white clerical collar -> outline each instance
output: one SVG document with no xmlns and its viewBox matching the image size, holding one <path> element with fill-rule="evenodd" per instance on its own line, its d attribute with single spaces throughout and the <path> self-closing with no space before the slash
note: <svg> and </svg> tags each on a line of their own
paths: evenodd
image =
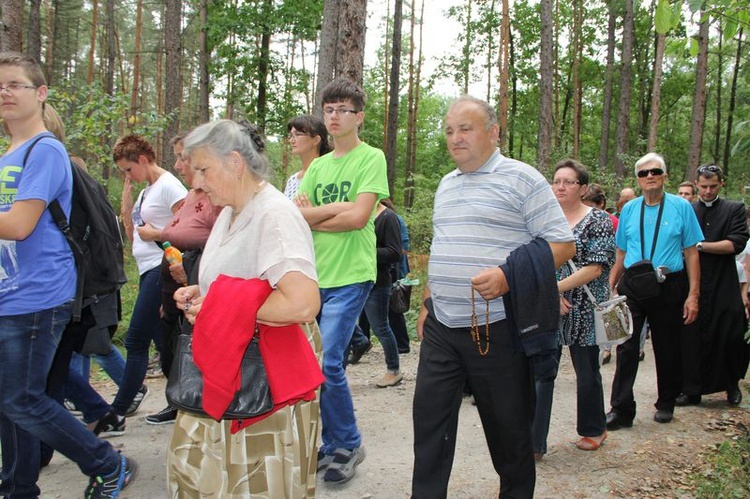
<svg viewBox="0 0 750 499">
<path fill-rule="evenodd" d="M 705 201 L 699 196 L 699 201 L 707 207 L 712 207 L 714 203 L 716 203 L 719 199 L 718 195 L 714 200 L 709 202 Z"/>
</svg>

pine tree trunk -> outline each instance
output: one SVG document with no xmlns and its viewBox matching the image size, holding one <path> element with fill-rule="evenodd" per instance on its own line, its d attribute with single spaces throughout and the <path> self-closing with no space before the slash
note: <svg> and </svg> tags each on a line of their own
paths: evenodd
<svg viewBox="0 0 750 499">
<path fill-rule="evenodd" d="M 23 48 L 24 3 L 23 0 L 2 0 L 0 3 L 0 9 L 2 12 L 2 29 L 0 29 L 0 51 L 12 51 L 21 52 Z"/>
<path fill-rule="evenodd" d="M 609 147 L 611 116 L 612 92 L 613 87 L 616 20 L 615 0 L 609 0 L 608 5 L 608 33 L 607 50 L 604 97 L 603 100 L 602 125 L 600 144 L 599 163 L 600 168 L 604 169 L 608 165 L 609 157 Z"/>
<path fill-rule="evenodd" d="M 210 105 L 209 100 L 210 96 L 209 89 L 209 70 L 208 68 L 210 56 L 208 46 L 208 0 L 201 0 L 200 7 L 200 22 L 199 47 L 199 99 L 198 112 L 200 123 L 208 122 L 210 117 Z"/>
<path fill-rule="evenodd" d="M 727 126 L 725 136 L 723 159 L 722 163 L 725 175 L 729 175 L 729 160 L 731 148 L 731 140 L 733 125 L 734 114 L 736 103 L 736 94 L 739 71 L 742 59 L 742 43 L 743 29 L 739 28 L 737 36 L 737 48 L 733 73 L 731 85 L 727 116 Z"/>
<path fill-rule="evenodd" d="M 335 76 L 345 76 L 361 86 L 363 85 L 363 73 L 366 26 L 367 0 L 348 0 L 340 3 L 340 16 L 338 36 L 338 52 L 336 60 L 336 69 Z"/>
<path fill-rule="evenodd" d="M 660 97 L 661 83 L 663 71 L 663 57 L 666 39 L 666 35 L 661 33 L 657 35 L 656 50 L 653 73 L 654 73 L 651 103 L 649 131 L 647 146 L 648 151 L 656 151 L 658 131 L 658 125 L 660 114 Z"/>
<path fill-rule="evenodd" d="M 632 56 L 634 37 L 634 0 L 625 0 L 625 14 L 623 22 L 623 33 L 621 63 L 620 94 L 618 115 L 616 133 L 616 154 L 614 162 L 615 166 L 615 171 L 619 176 L 624 176 L 626 168 L 622 158 L 628 151 L 628 137 L 630 117 L 630 98 L 632 82 Z"/>
<path fill-rule="evenodd" d="M 171 168 L 174 163 L 175 159 L 170 142 L 178 133 L 180 125 L 180 111 L 182 100 L 182 83 L 181 72 L 182 50 L 181 22 L 182 14 L 182 2 L 178 0 L 166 0 L 165 5 L 164 30 L 165 62 L 164 87 L 164 112 L 174 115 L 168 124 L 162 139 L 162 150 L 163 166 Z"/>
<path fill-rule="evenodd" d="M 26 53 L 33 57 L 37 61 L 41 61 L 41 16 L 40 12 L 41 6 L 41 0 L 30 0 L 29 5 L 29 14 L 27 36 L 27 46 Z"/>
<path fill-rule="evenodd" d="M 399 115 L 400 64 L 402 47 L 402 30 L 403 8 L 403 0 L 395 0 L 393 22 L 392 60 L 391 64 L 390 85 L 390 93 L 388 101 L 388 115 L 386 159 L 387 163 L 387 168 L 389 192 L 393 197 L 396 172 L 398 119 Z"/>
<path fill-rule="evenodd" d="M 314 113 L 317 116 L 322 117 L 322 110 L 321 105 L 322 91 L 329 82 L 333 80 L 335 69 L 337 66 L 337 54 L 339 23 L 340 6 L 341 0 L 325 0 L 323 12 L 323 20 L 321 32 L 321 38 L 319 50 L 318 67 Z"/>
<path fill-rule="evenodd" d="M 140 81 L 141 52 L 142 34 L 142 23 L 143 0 L 137 0 L 136 13 L 135 40 L 133 64 L 133 77 L 131 97 L 131 104 L 130 115 L 135 116 L 138 111 L 138 100 Z"/>
<path fill-rule="evenodd" d="M 708 39 L 709 23 L 707 18 L 699 24 L 698 42 L 699 50 L 696 62 L 692 117 L 691 122 L 689 150 L 687 165 L 688 178 L 695 179 L 694 173 L 701 162 L 703 132 L 705 120 L 707 92 L 706 91 L 706 85 L 708 61 Z M 703 11 L 700 16 L 704 16 Z"/>
<path fill-rule="evenodd" d="M 537 159 L 537 167 L 544 172 L 550 167 L 552 136 L 552 105 L 553 67 L 552 52 L 553 32 L 552 0 L 541 0 L 541 24 L 540 47 L 540 99 Z"/>
<path fill-rule="evenodd" d="M 508 94 L 509 76 L 510 68 L 509 64 L 510 46 L 510 19 L 509 4 L 508 0 L 502 0 L 502 4 L 500 36 L 498 59 L 499 85 L 498 96 L 499 114 L 498 112 L 499 128 L 499 147 L 505 153 L 507 153 L 508 147 Z"/>
<path fill-rule="evenodd" d="M 722 118 L 721 111 L 722 104 L 723 52 L 723 47 L 722 42 L 724 34 L 721 25 L 721 18 L 718 18 L 718 38 L 717 65 L 716 78 L 716 119 L 714 141 L 714 146 L 712 150 L 713 160 L 714 164 L 719 164 L 720 160 Z"/>
<path fill-rule="evenodd" d="M 92 21 L 88 62 L 89 64 L 87 76 L 87 84 L 91 85 L 94 80 L 96 61 L 97 34 L 98 28 L 98 0 L 92 0 Z"/>
</svg>

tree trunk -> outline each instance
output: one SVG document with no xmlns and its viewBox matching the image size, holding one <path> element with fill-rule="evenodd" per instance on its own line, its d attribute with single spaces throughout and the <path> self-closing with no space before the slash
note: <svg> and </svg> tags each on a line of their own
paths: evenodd
<svg viewBox="0 0 750 499">
<path fill-rule="evenodd" d="M 574 3 L 574 46 L 573 55 L 574 59 L 573 72 L 573 150 L 573 158 L 578 159 L 580 154 L 580 140 L 582 111 L 582 86 L 580 74 L 580 65 L 582 58 L 582 53 L 583 47 L 582 36 L 583 12 L 584 8 L 582 0 L 576 0 Z"/>
<path fill-rule="evenodd" d="M 423 22 L 424 18 L 424 0 L 421 1 L 420 14 L 419 41 L 419 51 L 416 58 L 417 62 L 416 71 L 413 78 L 411 76 L 414 63 L 414 16 L 415 2 L 412 0 L 411 6 L 412 14 L 411 26 L 410 83 L 410 90 L 409 122 L 407 136 L 407 167 L 405 175 L 404 202 L 404 207 L 408 209 L 413 206 L 414 198 L 414 172 L 416 168 L 416 141 L 421 80 L 423 33 L 424 26 Z"/>
<path fill-rule="evenodd" d="M 41 61 L 41 17 L 40 12 L 41 4 L 41 0 L 30 0 L 29 5 L 29 15 L 27 35 L 27 48 L 26 53 L 33 57 L 37 61 Z"/>
<path fill-rule="evenodd" d="M 340 3 L 340 16 L 338 38 L 338 53 L 336 59 L 336 69 L 335 76 L 346 76 L 360 86 L 363 86 L 363 73 L 366 27 L 367 0 L 349 0 Z"/>
<path fill-rule="evenodd" d="M 605 81 L 605 87 L 603 101 L 602 126 L 600 143 L 599 164 L 602 169 L 607 167 L 609 159 L 609 147 L 612 97 L 614 70 L 615 36 L 616 26 L 616 0 L 609 0 L 608 5 L 608 30 L 607 51 Z"/>
<path fill-rule="evenodd" d="M 471 25 L 472 17 L 472 0 L 468 0 L 467 9 L 466 24 L 464 28 L 465 37 L 465 41 L 463 49 L 463 59 L 461 67 L 462 69 L 462 82 L 463 94 L 468 94 L 469 77 L 471 64 L 470 65 L 471 53 L 471 43 L 473 36 L 472 23 Z"/>
<path fill-rule="evenodd" d="M 716 76 L 716 119 L 714 141 L 714 146 L 712 150 L 713 160 L 714 164 L 719 164 L 720 160 L 722 118 L 721 114 L 722 100 L 723 57 L 723 47 L 722 42 L 724 34 L 721 25 L 721 18 L 718 18 L 718 36 L 717 67 Z"/>
<path fill-rule="evenodd" d="M 394 8 L 393 27 L 392 58 L 390 80 L 390 93 L 388 101 L 387 134 L 387 146 L 386 151 L 387 169 L 389 191 L 393 197 L 396 172 L 397 148 L 397 139 L 399 107 L 400 73 L 400 65 L 402 46 L 402 30 L 403 0 L 395 0 Z"/>
<path fill-rule="evenodd" d="M 181 72 L 182 50 L 181 22 L 182 14 L 182 2 L 178 0 L 165 0 L 164 31 L 165 62 L 164 83 L 164 113 L 172 116 L 162 137 L 162 165 L 170 169 L 176 160 L 169 142 L 178 133 L 180 126 L 180 108 L 182 101 L 182 85 Z"/>
<path fill-rule="evenodd" d="M 499 110 L 498 114 L 499 126 L 499 147 L 505 153 L 507 153 L 508 147 L 508 92 L 510 66 L 509 56 L 510 52 L 510 23 L 509 0 L 502 0 L 500 39 L 498 57 L 499 84 L 498 97 L 498 102 Z"/>
<path fill-rule="evenodd" d="M 540 0 L 541 12 L 540 57 L 540 98 L 537 159 L 537 167 L 544 172 L 550 167 L 552 136 L 552 110 L 553 62 L 552 58 L 553 32 L 552 0 Z"/>
<path fill-rule="evenodd" d="M 92 0 L 92 22 L 90 38 L 90 42 L 88 62 L 89 64 L 87 75 L 87 84 L 92 85 L 94 78 L 96 63 L 96 49 L 97 43 L 98 21 L 98 0 Z"/>
<path fill-rule="evenodd" d="M 109 95 L 114 95 L 114 82 L 115 64 L 117 52 L 115 25 L 115 11 L 114 4 L 115 0 L 106 0 L 105 11 L 106 9 L 106 38 L 107 36 L 106 68 L 104 78 L 104 91 Z M 102 165 L 102 176 L 105 182 L 110 178 L 110 161 L 104 161 Z M 109 130 L 111 135 L 116 134 L 115 130 Z"/>
<path fill-rule="evenodd" d="M 210 96 L 209 87 L 209 70 L 208 68 L 210 56 L 208 46 L 208 0 L 202 0 L 200 4 L 200 21 L 199 46 L 199 102 L 198 109 L 199 119 L 201 123 L 209 122 L 210 117 L 210 105 L 209 100 Z"/>
<path fill-rule="evenodd" d="M 267 111 L 267 94 L 269 70 L 270 48 L 272 32 L 272 28 L 270 18 L 273 14 L 274 5 L 272 0 L 265 0 L 264 5 L 264 21 L 260 23 L 262 28 L 258 66 L 258 89 L 256 126 L 265 134 L 265 130 Z"/>
<path fill-rule="evenodd" d="M 707 92 L 706 91 L 706 85 L 708 61 L 708 41 L 709 21 L 707 17 L 699 25 L 698 42 L 699 50 L 696 62 L 694 94 L 690 134 L 690 143 L 687 164 L 687 168 L 688 178 L 693 179 L 695 178 L 694 172 L 701 163 L 702 143 L 704 124 L 705 120 Z M 701 18 L 705 14 L 701 10 Z"/>
<path fill-rule="evenodd" d="M 385 34 L 386 32 L 384 54 L 386 54 L 384 58 L 384 75 L 383 96 L 385 105 L 385 114 L 383 124 L 383 140 L 382 149 L 387 151 L 388 143 L 389 113 L 388 100 L 390 88 L 389 85 L 390 82 L 389 77 L 389 57 L 387 56 L 390 52 L 390 48 L 389 44 L 392 37 L 391 26 L 390 0 L 388 0 L 387 5 Z M 397 2 L 400 0 L 394 0 Z"/>
<path fill-rule="evenodd" d="M 0 9 L 2 12 L 2 26 L 0 30 L 0 50 L 22 52 L 23 48 L 24 3 L 23 0 L 3 0 L 0 3 Z"/>
<path fill-rule="evenodd" d="M 141 52 L 142 18 L 143 4 L 143 0 L 137 0 L 135 34 L 135 42 L 133 64 L 133 76 L 131 102 L 130 115 L 135 116 L 138 111 L 138 100 L 140 80 Z"/>
<path fill-rule="evenodd" d="M 725 175 L 729 175 L 729 159 L 731 148 L 731 140 L 734 114 L 736 103 L 736 94 L 739 71 L 741 63 L 743 29 L 740 27 L 737 37 L 737 48 L 735 61 L 731 85 L 727 116 L 727 126 L 725 136 L 725 140 L 723 158 L 723 168 Z"/>
<path fill-rule="evenodd" d="M 623 23 L 620 88 L 620 92 L 618 116 L 616 132 L 616 143 L 615 172 L 621 177 L 625 175 L 625 165 L 622 158 L 628 151 L 628 140 L 630 109 L 630 97 L 632 81 L 632 56 L 634 37 L 634 0 L 625 0 L 625 13 Z"/>
<path fill-rule="evenodd" d="M 657 143 L 658 127 L 660 112 L 660 97 L 661 83 L 663 71 L 663 57 L 666 38 L 665 34 L 659 33 L 657 36 L 656 50 L 653 73 L 654 73 L 651 103 L 649 132 L 647 146 L 647 151 L 655 151 Z"/>
<path fill-rule="evenodd" d="M 317 117 L 322 117 L 321 98 L 322 100 L 322 91 L 328 83 L 333 80 L 335 70 L 337 66 L 337 52 L 340 6 L 341 0 L 325 0 L 324 5 L 318 63 L 318 67 L 314 113 Z"/>
</svg>

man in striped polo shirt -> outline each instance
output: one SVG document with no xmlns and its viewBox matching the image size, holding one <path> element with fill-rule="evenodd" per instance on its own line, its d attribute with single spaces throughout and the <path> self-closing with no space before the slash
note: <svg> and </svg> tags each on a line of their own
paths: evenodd
<svg viewBox="0 0 750 499">
<path fill-rule="evenodd" d="M 516 329 L 507 319 L 502 296 L 509 292 L 508 279 L 501 268 L 512 251 L 540 237 L 549 244 L 555 268 L 573 256 L 575 249 L 572 233 L 546 179 L 530 165 L 502 156 L 497 146 L 499 130 L 495 113 L 485 101 L 464 95 L 451 105 L 445 120 L 447 146 L 457 168 L 442 179 L 435 196 L 433 219 L 434 230 L 426 288 L 417 328 L 422 343 L 413 408 L 415 457 L 412 492 L 414 498 L 437 498 L 446 496 L 455 447 L 458 416 L 464 385 L 468 382 L 474 394 L 495 470 L 501 477 L 501 497 L 532 497 L 535 484 L 535 467 L 531 437 L 534 389 L 529 359 L 522 349 Z M 475 342 L 471 330 L 479 334 L 480 343 Z"/>
</svg>

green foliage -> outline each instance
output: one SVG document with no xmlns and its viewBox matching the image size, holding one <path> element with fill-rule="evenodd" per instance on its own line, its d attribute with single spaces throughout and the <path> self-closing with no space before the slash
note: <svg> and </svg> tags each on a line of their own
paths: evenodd
<svg viewBox="0 0 750 499">
<path fill-rule="evenodd" d="M 750 436 L 745 428 L 745 434 L 724 442 L 719 445 L 714 454 L 710 455 L 708 460 L 709 468 L 701 473 L 692 475 L 689 479 L 696 488 L 696 497 L 703 498 L 741 498 L 750 496 Z"/>
</svg>

